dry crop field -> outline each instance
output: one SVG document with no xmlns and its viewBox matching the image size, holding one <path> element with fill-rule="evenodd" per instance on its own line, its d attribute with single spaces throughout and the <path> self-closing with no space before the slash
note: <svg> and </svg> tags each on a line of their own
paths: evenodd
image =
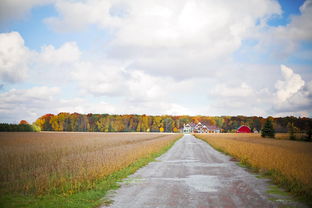
<svg viewBox="0 0 312 208">
<path fill-rule="evenodd" d="M 263 138 L 258 134 L 196 134 L 195 136 L 206 141 L 214 147 L 227 153 L 247 163 L 263 172 L 268 171 L 277 171 L 282 174 L 282 178 L 276 178 L 277 182 L 284 184 L 283 180 L 292 181 L 298 183 L 300 187 L 299 190 L 293 190 L 296 192 L 304 192 L 301 194 L 311 194 L 312 186 L 312 143 L 294 141 Z M 276 137 L 286 137 L 282 133 Z M 290 187 L 291 189 L 295 187 Z"/>
<path fill-rule="evenodd" d="M 129 165 L 140 158 L 159 151 L 177 139 L 180 135 L 176 134 L 112 133 L 74 133 L 42 132 L 38 133 L 28 132 L 12 132 L 10 133 L 0 133 L 0 193 L 14 193 L 35 194 L 58 193 L 73 193 L 78 191 L 92 188 L 98 180 Z"/>
<path fill-rule="evenodd" d="M 289 134 L 287 133 L 277 133 L 275 136 L 276 139 L 285 140 L 289 140 Z M 294 133 L 294 135 L 296 138 L 296 139 L 300 140 L 302 138 L 306 136 L 306 134 L 304 133 Z"/>
</svg>

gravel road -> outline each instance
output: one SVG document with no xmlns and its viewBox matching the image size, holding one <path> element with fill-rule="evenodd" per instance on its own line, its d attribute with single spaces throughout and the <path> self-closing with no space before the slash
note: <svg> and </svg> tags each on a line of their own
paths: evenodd
<svg viewBox="0 0 312 208">
<path fill-rule="evenodd" d="M 253 208 L 257 207 L 261 208 L 270 207 L 306 207 L 292 200 L 288 196 L 284 196 L 268 194 L 267 192 L 271 184 L 265 179 L 261 179 L 250 173 L 245 169 L 240 167 L 227 156 L 215 150 L 206 143 L 197 139 L 191 135 L 184 135 L 168 152 L 164 154 L 155 161 L 137 171 L 136 173 L 130 176 L 121 183 L 121 188 L 107 195 L 105 199 L 113 202 L 109 205 L 103 205 L 102 208 L 106 207 L 117 208 L 170 208 L 177 207 L 181 208 L 236 207 L 249 207 Z"/>
</svg>

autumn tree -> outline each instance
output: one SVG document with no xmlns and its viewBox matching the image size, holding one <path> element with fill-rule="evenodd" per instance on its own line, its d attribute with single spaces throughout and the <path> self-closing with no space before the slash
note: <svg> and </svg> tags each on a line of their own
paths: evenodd
<svg viewBox="0 0 312 208">
<path fill-rule="evenodd" d="M 152 124 L 150 128 L 150 131 L 155 132 L 159 132 L 161 127 L 162 127 L 161 122 L 162 124 L 162 118 L 159 116 L 154 116 L 152 120 Z"/>
<path fill-rule="evenodd" d="M 101 115 L 103 116 L 99 116 L 99 118 L 96 122 L 96 128 L 99 130 L 97 131 L 103 132 L 107 132 L 111 131 L 110 120 L 109 116 L 107 115 Z"/>
<path fill-rule="evenodd" d="M 172 118 L 168 117 L 163 120 L 164 126 L 164 131 L 167 132 L 172 132 L 173 128 L 173 124 L 174 122 Z"/>
<path fill-rule="evenodd" d="M 111 127 L 113 130 L 113 131 L 118 132 L 122 132 L 127 128 L 124 125 L 124 123 L 122 119 L 123 119 L 122 116 L 112 116 L 110 120 Z"/>
<path fill-rule="evenodd" d="M 40 129 L 44 131 L 52 131 L 53 129 L 51 125 L 51 122 L 50 121 L 53 116 L 54 118 L 54 115 L 52 114 L 46 114 L 38 118 L 35 122 L 36 125 L 39 126 Z"/>
<path fill-rule="evenodd" d="M 137 115 L 133 115 L 130 117 L 129 124 L 129 131 L 135 132 L 137 130 L 138 122 L 139 124 L 139 119 Z"/>
<path fill-rule="evenodd" d="M 53 116 L 50 120 L 51 125 L 53 129 L 53 130 L 58 131 L 70 131 L 70 114 L 68 113 L 62 112 L 57 115 Z"/>
<path fill-rule="evenodd" d="M 19 123 L 19 125 L 29 125 L 29 123 L 25 120 L 21 120 Z"/>
</svg>

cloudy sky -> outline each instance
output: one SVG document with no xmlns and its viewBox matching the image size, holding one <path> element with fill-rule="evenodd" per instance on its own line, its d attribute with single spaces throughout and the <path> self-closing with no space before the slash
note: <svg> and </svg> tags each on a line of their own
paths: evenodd
<svg viewBox="0 0 312 208">
<path fill-rule="evenodd" d="M 55 0 L 0 0 L 0 122 L 17 122 L 23 118 L 31 122 L 45 113 L 74 112 L 85 113 L 111 113 L 116 114 L 133 113 L 140 114 L 235 115 L 282 116 L 289 115 L 312 117 L 312 0 L 222 0 L 218 1 L 210 0 Z"/>
</svg>

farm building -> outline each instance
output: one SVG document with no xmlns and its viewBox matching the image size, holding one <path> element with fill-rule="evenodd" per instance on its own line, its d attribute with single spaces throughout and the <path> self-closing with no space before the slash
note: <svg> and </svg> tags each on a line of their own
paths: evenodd
<svg viewBox="0 0 312 208">
<path fill-rule="evenodd" d="M 183 133 L 191 133 L 192 132 L 192 128 L 190 124 L 186 124 L 186 126 L 184 123 L 183 129 Z"/>
<path fill-rule="evenodd" d="M 252 133 L 251 129 L 247 126 L 245 125 L 240 126 L 237 130 L 236 133 Z"/>
<path fill-rule="evenodd" d="M 215 126 L 211 126 L 205 125 L 200 122 L 196 124 L 192 123 L 186 124 L 184 124 L 183 129 L 182 128 L 183 133 L 220 133 L 220 129 Z"/>
</svg>

